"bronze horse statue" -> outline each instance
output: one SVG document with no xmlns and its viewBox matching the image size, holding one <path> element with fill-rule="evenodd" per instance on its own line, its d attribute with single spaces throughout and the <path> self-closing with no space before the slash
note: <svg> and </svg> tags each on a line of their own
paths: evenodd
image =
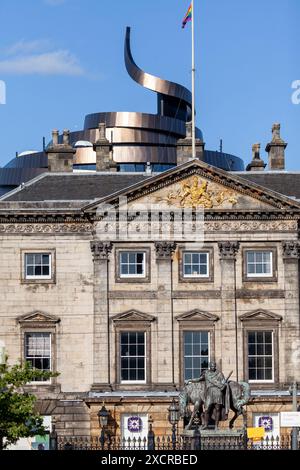
<svg viewBox="0 0 300 470">
<path fill-rule="evenodd" d="M 205 399 L 205 382 L 199 382 L 195 383 L 189 382 L 179 396 L 180 415 L 182 418 L 186 417 L 190 417 L 189 422 L 185 429 L 190 429 L 194 419 L 198 412 L 202 419 L 203 407 Z M 229 389 L 230 399 L 230 409 L 235 412 L 233 417 L 229 423 L 229 428 L 232 429 L 238 416 L 243 415 L 244 422 L 246 418 L 245 411 L 242 407 L 249 402 L 250 394 L 250 387 L 248 383 L 244 382 L 229 381 L 227 385 Z M 193 404 L 194 408 L 192 414 L 189 411 L 189 404 Z M 226 418 L 222 417 L 224 421 Z"/>
</svg>

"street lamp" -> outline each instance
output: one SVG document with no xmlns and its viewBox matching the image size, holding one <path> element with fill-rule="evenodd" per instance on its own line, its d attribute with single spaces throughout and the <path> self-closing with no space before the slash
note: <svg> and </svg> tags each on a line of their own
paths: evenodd
<svg viewBox="0 0 300 470">
<path fill-rule="evenodd" d="M 176 432 L 176 427 L 179 421 L 179 407 L 174 398 L 173 398 L 172 402 L 169 408 L 168 409 L 169 413 L 168 418 L 169 421 L 172 426 L 172 445 L 174 451 L 176 448 L 176 443 L 177 439 Z"/>
<path fill-rule="evenodd" d="M 103 402 L 102 408 L 98 411 L 98 413 L 97 414 L 99 422 L 99 426 L 101 427 L 101 431 L 100 440 L 102 450 L 104 449 L 105 439 L 105 427 L 107 426 L 108 422 L 109 413 L 105 407 Z"/>
</svg>

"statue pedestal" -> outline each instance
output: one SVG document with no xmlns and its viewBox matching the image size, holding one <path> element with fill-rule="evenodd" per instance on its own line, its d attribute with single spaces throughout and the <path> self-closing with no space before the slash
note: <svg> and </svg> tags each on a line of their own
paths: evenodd
<svg viewBox="0 0 300 470">
<path fill-rule="evenodd" d="M 244 429 L 237 429 L 233 430 L 227 429 L 217 429 L 219 430 L 210 429 L 204 430 L 198 429 L 192 430 L 184 430 L 182 434 L 183 444 L 184 450 L 244 450 L 246 443 L 245 433 Z"/>
</svg>

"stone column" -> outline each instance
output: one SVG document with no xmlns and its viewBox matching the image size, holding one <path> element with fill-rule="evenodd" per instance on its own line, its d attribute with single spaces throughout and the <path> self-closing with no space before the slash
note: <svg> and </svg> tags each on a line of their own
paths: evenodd
<svg viewBox="0 0 300 470">
<path fill-rule="evenodd" d="M 286 241 L 282 243 L 284 270 L 285 310 L 283 317 L 283 328 L 279 335 L 279 366 L 280 381 L 291 383 L 295 380 L 300 381 L 300 339 L 299 335 L 300 331 L 299 302 L 299 268 L 300 246 L 300 241 L 295 241 Z M 284 347 L 284 355 L 280 353 Z"/>
<path fill-rule="evenodd" d="M 156 366 L 156 378 L 155 382 L 162 387 L 173 387 L 174 377 L 174 336 L 173 323 L 172 282 L 172 255 L 176 248 L 176 242 L 155 242 L 157 265 L 157 340 L 156 363 L 152 365 L 152 369 Z"/>
<path fill-rule="evenodd" d="M 236 294 L 236 256 L 239 250 L 239 242 L 219 242 L 219 247 L 221 270 L 221 313 L 220 317 L 221 335 L 221 357 L 215 357 L 218 365 L 220 361 L 220 367 L 226 378 L 232 370 L 231 380 L 241 379 L 241 375 L 238 371 L 238 354 L 242 354 L 242 343 L 237 345 L 237 317 Z"/>
<path fill-rule="evenodd" d="M 91 241 L 91 250 L 93 255 L 94 267 L 94 321 L 93 342 L 94 346 L 93 353 L 93 382 L 92 389 L 97 390 L 110 389 L 110 342 L 109 319 L 109 284 L 108 280 L 109 272 L 109 256 L 112 250 L 113 244 L 109 242 Z"/>
</svg>

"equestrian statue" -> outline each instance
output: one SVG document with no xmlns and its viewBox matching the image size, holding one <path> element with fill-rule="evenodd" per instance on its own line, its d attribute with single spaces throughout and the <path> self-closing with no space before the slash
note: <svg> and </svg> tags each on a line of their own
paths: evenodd
<svg viewBox="0 0 300 470">
<path fill-rule="evenodd" d="M 184 390 L 180 393 L 179 398 L 180 414 L 182 418 L 190 419 L 185 429 L 187 430 L 191 429 L 195 418 L 199 415 L 201 422 L 201 429 L 207 429 L 211 420 L 215 421 L 215 429 L 218 429 L 219 422 L 228 420 L 228 416 L 230 409 L 235 413 L 229 424 L 229 428 L 232 429 L 238 416 L 243 415 L 244 423 L 246 419 L 246 413 L 243 407 L 249 402 L 250 396 L 250 387 L 248 383 L 244 382 L 229 381 L 232 371 L 226 379 L 221 371 L 217 370 L 215 362 L 210 362 L 207 369 L 203 371 L 199 378 L 188 381 L 185 385 Z M 190 412 L 190 404 L 194 405 L 193 413 Z"/>
</svg>

